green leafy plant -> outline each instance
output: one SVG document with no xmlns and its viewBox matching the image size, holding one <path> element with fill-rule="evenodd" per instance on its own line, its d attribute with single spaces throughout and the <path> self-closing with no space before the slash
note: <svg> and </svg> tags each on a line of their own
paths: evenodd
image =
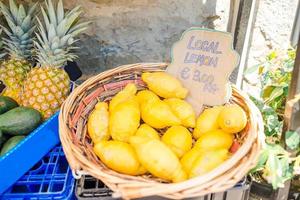
<svg viewBox="0 0 300 200">
<path fill-rule="evenodd" d="M 287 151 L 283 147 L 285 143 L 290 150 L 299 150 L 300 137 L 298 133 L 294 131 L 288 131 L 285 135 L 285 142 L 283 144 L 282 139 L 283 117 L 286 100 L 288 94 L 289 86 L 291 79 L 291 73 L 294 65 L 295 55 L 295 49 L 290 49 L 286 52 L 280 52 L 272 51 L 265 59 L 265 61 L 260 64 L 248 69 L 245 74 L 245 80 L 252 89 L 250 94 L 249 92 L 250 97 L 261 111 L 264 122 L 266 140 L 266 144 L 260 156 L 258 164 L 251 172 L 251 176 L 256 180 L 265 181 L 272 184 L 273 188 L 283 187 L 285 181 L 293 178 L 295 174 L 299 174 L 300 170 L 300 156 L 293 156 Z M 249 81 L 251 77 L 258 77 L 258 81 L 254 83 Z"/>
</svg>

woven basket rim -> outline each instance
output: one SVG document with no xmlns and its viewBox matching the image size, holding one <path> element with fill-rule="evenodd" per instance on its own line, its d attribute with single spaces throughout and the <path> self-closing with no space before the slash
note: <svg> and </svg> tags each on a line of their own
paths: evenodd
<svg viewBox="0 0 300 200">
<path fill-rule="evenodd" d="M 256 123 L 257 121 L 261 121 L 260 113 L 253 103 L 244 93 L 233 86 L 233 92 L 242 96 L 246 105 L 250 108 L 255 110 L 248 111 L 249 119 L 253 124 L 247 132 L 257 132 L 256 134 L 247 134 L 245 141 L 238 151 L 221 165 L 208 173 L 179 183 L 161 183 L 155 182 L 151 183 L 137 177 L 132 179 L 132 176 L 122 174 L 118 177 L 119 173 L 115 172 L 108 174 L 104 171 L 99 170 L 98 174 L 92 172 L 91 167 L 95 168 L 94 163 L 84 157 L 84 155 L 80 155 L 80 151 L 77 146 L 67 139 L 66 136 L 71 133 L 67 124 L 68 114 L 68 110 L 72 104 L 85 89 L 101 80 L 122 72 L 126 72 L 132 70 L 142 67 L 146 69 L 155 69 L 160 70 L 164 68 L 169 64 L 165 63 L 136 63 L 138 64 L 125 65 L 106 71 L 88 79 L 82 84 L 76 88 L 64 103 L 59 117 L 59 133 L 65 153 L 72 170 L 75 174 L 79 172 L 80 175 L 82 169 L 92 175 L 98 178 L 100 177 L 102 181 L 114 190 L 115 186 L 105 179 L 114 179 L 119 183 L 128 182 L 133 179 L 143 186 L 142 182 L 150 187 L 144 187 L 137 192 L 142 196 L 148 194 L 150 190 L 154 190 L 158 192 L 164 190 L 168 190 L 169 193 L 176 192 L 179 190 L 186 190 L 194 188 L 200 185 L 204 185 L 222 176 L 226 171 L 232 171 L 232 168 L 238 164 L 247 155 L 251 152 L 252 145 L 255 146 L 256 150 L 261 148 L 263 139 L 260 134 L 254 129 L 259 129 L 260 132 L 263 131 L 263 127 L 260 123 Z M 258 157 L 257 153 L 252 156 L 252 162 L 248 162 L 248 168 L 254 165 Z M 124 181 L 124 177 L 130 179 Z M 121 192 L 123 196 L 129 196 Z M 163 195 L 168 196 L 170 194 L 162 194 Z M 85 163 L 81 161 L 85 159 Z M 217 187 L 214 191 L 218 191 Z"/>
</svg>

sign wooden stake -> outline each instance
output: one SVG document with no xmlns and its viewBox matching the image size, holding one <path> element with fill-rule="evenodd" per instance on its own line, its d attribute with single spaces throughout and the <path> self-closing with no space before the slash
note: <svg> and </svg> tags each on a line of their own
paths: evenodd
<svg viewBox="0 0 300 200">
<path fill-rule="evenodd" d="M 233 39 L 230 33 L 222 32 L 208 29 L 196 28 L 190 28 L 182 34 L 181 39 L 173 45 L 172 52 L 172 63 L 167 67 L 167 72 L 178 78 L 189 91 L 187 101 L 191 103 L 197 113 L 201 112 L 203 105 L 214 106 L 223 104 L 227 102 L 231 95 L 231 88 L 229 82 L 229 76 L 238 64 L 239 60 L 239 55 L 233 48 Z"/>
</svg>

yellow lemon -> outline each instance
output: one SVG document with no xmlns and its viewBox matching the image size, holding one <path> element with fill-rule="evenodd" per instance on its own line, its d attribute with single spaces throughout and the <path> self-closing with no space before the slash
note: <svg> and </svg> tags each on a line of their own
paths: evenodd
<svg viewBox="0 0 300 200">
<path fill-rule="evenodd" d="M 223 131 L 223 130 L 220 129 L 212 131 L 208 132 L 207 132 L 201 135 L 201 136 L 197 141 L 194 146 L 198 148 L 207 150 L 224 149 L 229 149 L 231 146 L 233 142 L 234 136 L 231 134 Z"/>
<path fill-rule="evenodd" d="M 170 148 L 179 158 L 183 156 L 186 152 L 190 150 L 192 146 L 192 136 L 188 129 L 182 126 L 172 126 L 166 131 L 162 137 L 162 142 L 164 142 L 167 146 L 171 147 Z"/>
<path fill-rule="evenodd" d="M 131 98 L 136 94 L 137 90 L 137 89 L 135 85 L 136 84 L 130 83 L 126 85 L 124 89 L 117 93 L 111 100 L 109 106 L 109 110 L 112 111 L 118 104 L 127 100 Z"/>
<path fill-rule="evenodd" d="M 189 174 L 190 171 L 192 167 L 194 162 L 199 156 L 202 150 L 198 148 L 192 148 L 192 149 L 184 154 L 180 161 L 184 170 L 185 170 L 185 172 Z"/>
<path fill-rule="evenodd" d="M 183 126 L 195 128 L 196 118 L 195 113 L 191 105 L 185 101 L 178 98 L 170 98 L 168 99 L 164 99 L 165 102 L 170 106 L 172 110 L 179 119 L 180 119 Z"/>
<path fill-rule="evenodd" d="M 226 149 L 218 149 L 220 150 L 208 151 L 201 151 L 196 160 L 194 161 L 189 174 L 189 178 L 191 178 L 202 175 L 212 170 L 220 165 L 229 157 L 228 152 Z"/>
<path fill-rule="evenodd" d="M 196 126 L 194 130 L 193 135 L 195 139 L 198 139 L 203 133 L 219 129 L 218 118 L 219 113 L 220 113 L 223 108 L 223 106 L 216 106 L 214 107 L 205 109 L 199 116 L 196 122 Z"/>
<path fill-rule="evenodd" d="M 159 141 L 160 137 L 157 131 L 148 125 L 146 124 L 142 124 L 138 129 L 136 133 L 136 136 L 141 136 L 154 139 L 158 139 Z"/>
<path fill-rule="evenodd" d="M 133 136 L 136 132 L 140 124 L 140 110 L 137 98 L 133 98 L 118 104 L 110 113 L 109 124 L 109 131 L 113 139 L 119 141 L 128 142 L 130 136 Z"/>
<path fill-rule="evenodd" d="M 137 175 L 142 174 L 146 172 L 146 169 L 139 163 L 138 158 L 132 146 L 131 147 L 128 143 L 117 141 L 101 141 L 95 145 L 94 148 L 94 152 L 107 167 L 118 172 L 131 175 Z"/>
<path fill-rule="evenodd" d="M 146 169 L 149 172 L 153 175 L 168 181 L 177 182 L 183 181 L 187 179 L 187 173 L 183 170 L 179 160 L 175 154 L 162 142 L 156 139 L 150 139 L 145 137 L 137 136 L 132 136 L 130 139 L 130 143 L 134 148 L 137 154 L 138 158 L 140 162 Z"/>
<path fill-rule="evenodd" d="M 142 118 L 144 122 L 153 127 L 158 129 L 163 128 L 174 125 L 180 125 L 181 121 L 180 120 L 171 110 L 167 103 L 161 100 L 158 100 L 154 101 L 149 101 L 141 106 L 141 118 Z"/>
<path fill-rule="evenodd" d="M 139 103 L 141 106 L 143 103 L 147 103 L 149 101 L 154 101 L 159 100 L 159 98 L 156 94 L 149 90 L 141 90 L 143 91 L 139 91 L 136 96 L 137 96 Z"/>
<path fill-rule="evenodd" d="M 183 99 L 186 98 L 187 94 L 188 94 L 188 90 L 182 86 L 181 82 L 177 79 L 169 74 L 168 74 L 164 72 L 155 72 L 151 73 L 147 72 L 142 74 L 142 80 L 147 84 L 148 88 L 159 96 L 165 98 L 170 98 L 174 97 Z"/>
<path fill-rule="evenodd" d="M 100 102 L 96 104 L 95 108 L 90 115 L 88 119 L 87 128 L 88 126 L 88 133 L 94 143 L 97 143 L 102 140 L 108 140 L 110 137 L 110 135 L 108 131 L 109 117 L 108 107 L 107 103 L 103 102 Z"/>
<path fill-rule="evenodd" d="M 221 128 L 225 131 L 229 133 L 237 133 L 244 129 L 247 123 L 247 117 L 245 111 L 239 106 L 235 104 L 230 104 L 232 105 L 228 105 L 223 108 L 218 117 L 218 123 Z"/>
</svg>

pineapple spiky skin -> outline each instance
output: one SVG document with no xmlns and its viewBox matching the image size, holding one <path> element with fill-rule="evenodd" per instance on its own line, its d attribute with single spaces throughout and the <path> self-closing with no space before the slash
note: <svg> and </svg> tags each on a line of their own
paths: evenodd
<svg viewBox="0 0 300 200">
<path fill-rule="evenodd" d="M 31 107 L 35 109 L 40 111 L 45 120 L 48 118 L 60 109 L 60 106 L 67 97 L 70 91 L 70 80 L 67 74 L 64 70 L 60 69 L 54 69 L 50 67 L 45 67 L 41 68 L 34 68 L 28 73 L 26 81 L 24 83 L 24 93 L 22 97 L 22 104 L 25 106 Z"/>
<path fill-rule="evenodd" d="M 3 93 L 4 96 L 6 96 L 10 97 L 14 99 L 20 104 L 21 100 L 23 82 L 25 79 L 25 74 L 29 72 L 31 68 L 31 64 L 24 60 L 11 59 L 7 61 L 3 61 L 0 65 L 0 78 L 4 83 L 6 87 Z"/>
</svg>

